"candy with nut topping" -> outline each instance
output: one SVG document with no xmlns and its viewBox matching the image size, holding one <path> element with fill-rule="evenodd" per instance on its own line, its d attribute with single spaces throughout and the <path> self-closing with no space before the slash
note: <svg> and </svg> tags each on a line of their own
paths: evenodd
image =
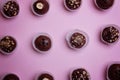
<svg viewBox="0 0 120 80">
<path fill-rule="evenodd" d="M 69 32 L 66 37 L 66 40 L 69 47 L 73 49 L 77 49 L 77 50 L 82 48 L 86 46 L 88 42 L 88 37 L 86 33 L 82 31 L 78 30 L 74 30 L 70 32 Z"/>
<path fill-rule="evenodd" d="M 2 10 L 1 10 L 4 17 L 8 18 L 12 18 L 18 15 L 20 8 L 19 10 L 19 5 L 17 1 L 13 0 L 9 0 L 5 2 L 4 2 L 2 6 Z"/>
<path fill-rule="evenodd" d="M 65 7 L 69 10 L 72 11 L 76 10 L 81 6 L 82 0 L 65 0 L 64 3 Z"/>
<path fill-rule="evenodd" d="M 90 80 L 90 76 L 88 72 L 84 69 L 83 68 L 80 68 L 73 70 L 71 74 L 70 75 L 70 80 Z"/>
<path fill-rule="evenodd" d="M 102 41 L 108 44 L 117 42 L 119 38 L 120 34 L 118 27 L 115 25 L 108 25 L 108 26 L 104 28 L 101 34 Z"/>
<path fill-rule="evenodd" d="M 12 53 L 15 49 L 17 45 L 17 43 L 15 39 L 11 36 L 7 36 L 3 37 L 0 41 L 0 52 L 1 52 L 6 55 L 8 55 Z"/>
</svg>

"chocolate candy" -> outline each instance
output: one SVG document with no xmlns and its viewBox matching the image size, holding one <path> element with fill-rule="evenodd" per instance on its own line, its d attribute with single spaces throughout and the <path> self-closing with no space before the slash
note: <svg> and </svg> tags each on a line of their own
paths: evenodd
<svg viewBox="0 0 120 80">
<path fill-rule="evenodd" d="M 11 73 L 6 75 L 1 79 L 4 80 L 20 80 L 19 77 L 15 74 Z"/>
<path fill-rule="evenodd" d="M 73 31 L 67 34 L 66 39 L 67 42 L 70 48 L 75 49 L 79 49 L 83 47 L 87 44 L 88 40 L 88 38 L 87 34 L 79 30 L 74 30 L 76 31 Z"/>
<path fill-rule="evenodd" d="M 34 38 L 33 42 L 33 46 L 36 51 L 40 52 L 44 52 L 50 50 L 51 46 L 52 46 L 52 42 L 50 36 L 48 34 L 44 33 L 40 34 L 36 37 Z"/>
<path fill-rule="evenodd" d="M 70 76 L 70 80 L 90 80 L 90 76 L 88 72 L 84 69 L 83 68 L 79 68 L 74 70 L 73 70 Z"/>
<path fill-rule="evenodd" d="M 72 11 L 78 9 L 81 5 L 82 0 L 65 0 L 64 3 L 65 7 L 69 10 Z"/>
<path fill-rule="evenodd" d="M 38 80 L 54 80 L 53 76 L 52 75 L 47 73 L 44 73 L 40 75 L 35 79 Z"/>
<path fill-rule="evenodd" d="M 3 3 L 2 10 L 1 10 L 3 15 L 7 18 L 11 18 L 17 16 L 19 12 L 19 4 L 14 0 L 8 0 L 7 2 Z"/>
<path fill-rule="evenodd" d="M 9 36 L 7 36 L 3 37 L 0 41 L 0 50 L 2 53 L 7 55 L 14 51 L 17 45 L 17 43 L 15 39 L 13 37 Z"/>
<path fill-rule="evenodd" d="M 114 2 L 114 0 L 95 0 L 95 3 L 97 7 L 103 10 L 106 10 L 112 7 Z"/>
<path fill-rule="evenodd" d="M 118 41 L 120 34 L 119 29 L 114 25 L 108 25 L 107 27 L 103 29 L 101 36 L 102 37 L 102 41 L 108 44 L 112 43 L 116 43 L 114 42 Z"/>
<path fill-rule="evenodd" d="M 49 4 L 47 0 L 35 0 L 37 1 L 33 2 L 32 6 L 32 10 L 34 14 L 39 16 L 43 15 L 47 13 L 49 9 Z"/>
<path fill-rule="evenodd" d="M 120 64 L 114 63 L 116 64 L 111 64 L 108 69 L 107 74 L 107 80 L 120 80 Z"/>
</svg>

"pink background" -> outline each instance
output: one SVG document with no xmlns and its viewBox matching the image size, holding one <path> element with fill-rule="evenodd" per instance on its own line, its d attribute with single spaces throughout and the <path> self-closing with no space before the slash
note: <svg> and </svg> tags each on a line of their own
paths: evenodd
<svg viewBox="0 0 120 80">
<path fill-rule="evenodd" d="M 105 80 L 105 70 L 109 62 L 116 61 L 120 61 L 120 56 L 119 52 L 120 50 L 119 43 L 111 46 L 107 46 L 99 41 L 99 34 L 101 29 L 104 25 L 111 24 L 115 24 L 120 26 L 120 0 L 115 0 L 115 4 L 114 5 L 110 10 L 104 11 L 100 11 L 94 6 L 93 1 L 94 0 L 81 0 L 83 1 L 81 7 L 78 11 L 74 12 L 70 12 L 65 9 L 63 5 L 63 0 L 49 0 L 50 4 L 50 9 L 48 13 L 45 16 L 41 17 L 37 17 L 33 15 L 30 9 L 31 0 L 18 0 L 18 1 L 20 5 L 20 11 L 19 15 L 15 18 L 10 20 L 3 18 L 1 14 L 0 17 L 0 37 L 7 35 L 10 35 L 16 38 L 18 43 L 17 49 L 15 51 L 13 55 L 7 56 L 0 55 L 0 75 L 2 75 L 7 72 L 10 72 L 18 74 L 20 76 L 21 80 L 33 80 L 34 76 L 38 73 L 42 73 L 40 72 L 45 71 L 51 72 L 54 76 L 56 80 L 69 80 L 68 76 L 71 69 L 77 67 L 82 67 L 87 69 L 91 76 L 91 80 Z M 88 34 L 89 38 L 89 42 L 87 46 L 79 51 L 76 51 L 72 50 L 66 45 L 65 38 L 66 33 L 74 29 L 79 29 L 84 31 Z M 51 35 L 53 40 L 53 46 L 51 50 L 48 53 L 44 54 L 40 54 L 33 50 L 31 43 L 34 36 L 40 32 L 45 32 Z"/>
</svg>

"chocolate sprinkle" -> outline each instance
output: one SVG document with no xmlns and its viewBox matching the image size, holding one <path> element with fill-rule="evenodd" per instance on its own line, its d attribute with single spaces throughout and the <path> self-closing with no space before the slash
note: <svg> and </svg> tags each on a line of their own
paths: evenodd
<svg viewBox="0 0 120 80">
<path fill-rule="evenodd" d="M 20 80 L 18 76 L 14 74 L 8 74 L 1 80 Z"/>
<path fill-rule="evenodd" d="M 45 0 L 37 0 L 37 1 L 33 3 L 33 8 L 34 12 L 38 15 L 43 15 L 47 13 L 49 9 L 49 3 Z"/>
<path fill-rule="evenodd" d="M 54 80 L 53 76 L 49 74 L 45 73 L 43 74 L 41 74 L 38 78 L 37 80 Z"/>
<path fill-rule="evenodd" d="M 112 64 L 109 68 L 107 74 L 108 72 L 108 76 L 109 80 L 120 80 L 120 64 Z"/>
<path fill-rule="evenodd" d="M 82 48 L 86 43 L 86 37 L 82 34 L 77 32 L 73 34 L 72 35 L 70 39 L 70 43 L 72 47 L 77 48 Z"/>
<path fill-rule="evenodd" d="M 104 9 L 109 9 L 111 6 L 112 8 L 112 6 L 114 2 L 114 0 L 96 0 L 96 4 L 99 8 Z"/>
<path fill-rule="evenodd" d="M 72 72 L 71 77 L 72 79 L 70 80 L 90 80 L 90 77 L 88 73 L 85 69 L 79 68 L 81 69 L 77 69 Z"/>
<path fill-rule="evenodd" d="M 36 48 L 41 51 L 48 51 L 51 47 L 51 40 L 48 36 L 42 35 L 41 35 L 35 39 L 34 43 Z"/>
<path fill-rule="evenodd" d="M 113 43 L 117 41 L 119 38 L 120 34 L 118 29 L 113 26 L 108 26 L 110 27 L 106 27 L 103 31 L 102 34 L 102 38 L 105 42 L 109 43 Z"/>
<path fill-rule="evenodd" d="M 6 53 L 10 53 L 15 49 L 17 45 L 16 41 L 13 37 L 9 36 L 6 36 L 0 40 L 0 47 L 1 51 Z"/>
<path fill-rule="evenodd" d="M 13 17 L 17 15 L 18 15 L 19 11 L 19 6 L 17 2 L 11 0 L 7 2 L 3 5 L 3 11 L 4 15 L 6 15 L 8 17 Z"/>
<path fill-rule="evenodd" d="M 71 10 L 75 10 L 79 8 L 81 4 L 81 0 L 65 0 L 65 4 L 67 8 Z"/>
</svg>

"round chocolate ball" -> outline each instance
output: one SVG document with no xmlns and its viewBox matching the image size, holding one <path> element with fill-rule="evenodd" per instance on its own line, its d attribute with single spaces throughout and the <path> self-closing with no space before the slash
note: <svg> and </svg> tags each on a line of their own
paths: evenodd
<svg viewBox="0 0 120 80">
<path fill-rule="evenodd" d="M 66 39 L 67 42 L 69 47 L 73 49 L 78 49 L 82 48 L 86 45 L 88 41 L 88 37 L 87 34 L 81 31 L 77 30 L 76 30 L 74 31 L 73 31 L 67 34 Z"/>
<path fill-rule="evenodd" d="M 102 37 L 102 41 L 108 44 L 112 43 L 116 43 L 114 42 L 118 41 L 120 34 L 119 29 L 114 25 L 110 25 L 106 27 L 105 27 L 102 32 L 101 37 Z"/>
<path fill-rule="evenodd" d="M 64 3 L 65 7 L 69 10 L 72 11 L 76 10 L 81 6 L 82 0 L 65 0 Z"/>
<path fill-rule="evenodd" d="M 107 79 L 110 80 L 120 80 L 120 64 L 113 64 L 109 66 L 107 73 Z"/>
<path fill-rule="evenodd" d="M 11 36 L 7 36 L 3 37 L 0 41 L 0 51 L 4 54 L 8 55 L 15 50 L 15 49 L 17 45 L 17 43 L 15 39 Z"/>
<path fill-rule="evenodd" d="M 54 78 L 51 74 L 47 73 L 44 73 L 40 75 L 35 79 L 38 80 L 54 80 Z"/>
<path fill-rule="evenodd" d="M 15 74 L 11 73 L 6 75 L 1 79 L 4 80 L 20 80 L 19 77 Z"/>
<path fill-rule="evenodd" d="M 97 7 L 103 10 L 106 10 L 112 7 L 114 3 L 114 0 L 95 0 L 95 3 Z"/>
<path fill-rule="evenodd" d="M 38 34 L 40 35 L 36 35 L 38 36 L 34 38 L 33 42 L 33 46 L 35 50 L 39 52 L 43 52 L 47 51 L 51 49 L 52 43 L 50 36 L 47 34 Z"/>
<path fill-rule="evenodd" d="M 3 9 L 1 11 L 4 17 L 8 18 L 12 18 L 18 15 L 20 8 L 19 10 L 19 5 L 17 1 L 15 0 L 7 0 L 5 3 L 4 1 L 1 9 Z"/>
<path fill-rule="evenodd" d="M 32 6 L 32 10 L 35 15 L 39 16 L 43 15 L 47 13 L 49 9 L 49 4 L 47 0 L 35 0 L 37 1 L 33 2 Z"/>
<path fill-rule="evenodd" d="M 70 80 L 90 80 L 90 76 L 88 72 L 84 69 L 83 68 L 79 68 L 74 70 L 73 70 L 70 76 Z"/>
</svg>

